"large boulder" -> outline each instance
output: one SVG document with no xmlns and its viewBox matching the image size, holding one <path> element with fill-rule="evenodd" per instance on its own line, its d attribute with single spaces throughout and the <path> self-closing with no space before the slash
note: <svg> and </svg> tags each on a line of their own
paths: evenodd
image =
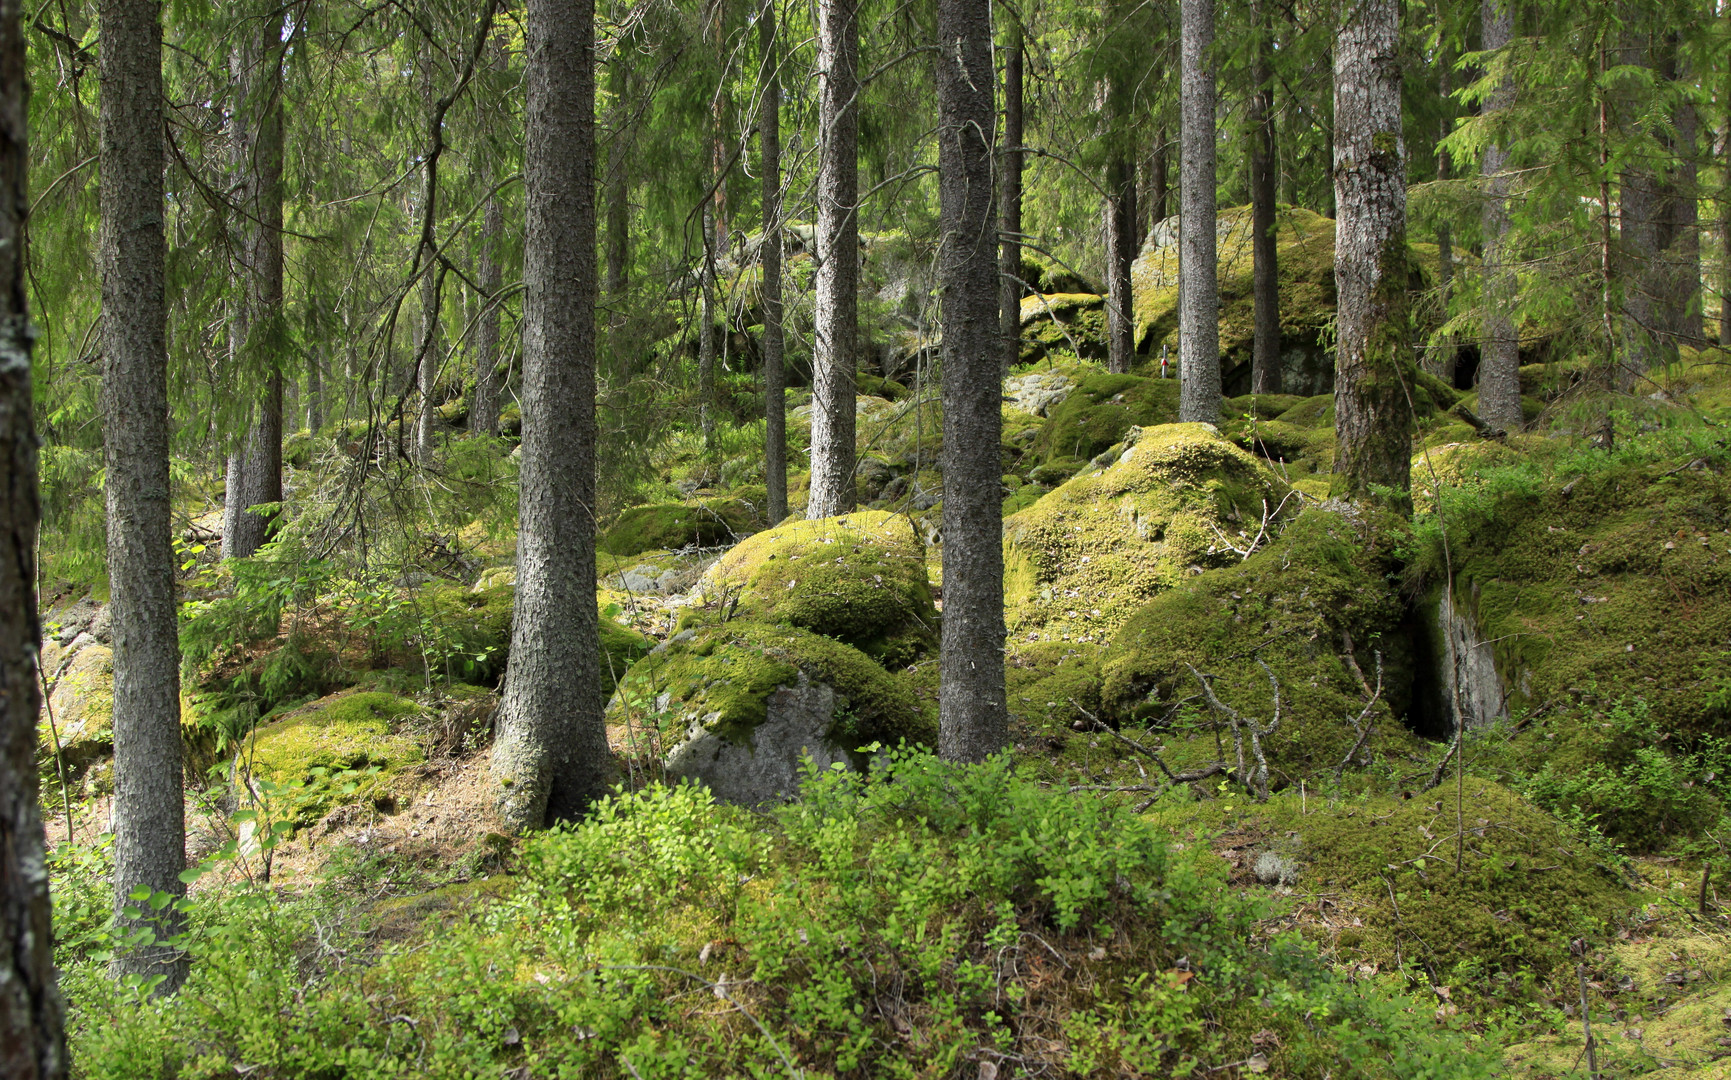
<svg viewBox="0 0 1731 1080">
<path fill-rule="evenodd" d="M 82 634 L 63 650 L 58 642 L 51 642 L 43 649 L 43 669 L 49 680 L 49 694 L 41 719 L 41 746 L 52 749 L 56 731 L 63 759 L 70 775 L 77 776 L 113 751 L 112 717 L 114 698 L 113 655 L 109 647 L 95 642 L 88 634 Z"/>
<path fill-rule="evenodd" d="M 1126 374 L 1095 373 L 1084 378 L 1059 402 L 1048 407 L 1046 422 L 1035 438 L 1034 450 L 1041 463 L 1075 460 L 1077 465 L 1098 455 L 1123 440 L 1130 428 L 1155 426 L 1177 422 L 1179 385 L 1176 379 L 1145 378 Z"/>
<path fill-rule="evenodd" d="M 635 665 L 621 682 L 608 708 L 608 725 L 631 736 L 653 735 L 670 777 L 702 782 L 724 800 L 748 806 L 777 801 L 796 793 L 806 758 L 821 767 L 862 765 L 861 748 L 873 743 L 930 742 L 935 736 L 935 719 L 922 709 L 911 688 L 855 648 L 801 629 L 735 620 L 725 624 L 683 631 Z"/>
<path fill-rule="evenodd" d="M 1296 497 L 1280 510 L 1290 489 L 1253 457 L 1221 436 L 1210 424 L 1173 424 L 1131 432 L 1126 446 L 1111 463 L 1078 476 L 1005 521 L 1005 586 L 1008 630 L 1020 641 L 1063 640 L 1104 643 L 1144 601 L 1195 573 L 1238 560 L 1230 545 L 1244 546 L 1260 529 L 1265 515 L 1296 512 Z"/>
<path fill-rule="evenodd" d="M 937 615 L 927 577 L 924 546 L 906 517 L 882 511 L 859 511 L 835 518 L 789 521 L 747 539 L 715 561 L 696 586 L 684 621 L 687 626 L 720 619 L 783 623 L 842 641 L 890 667 L 903 666 L 936 644 Z"/>
<path fill-rule="evenodd" d="M 689 503 L 657 504 L 626 509 L 603 534 L 598 545 L 601 552 L 616 555 L 630 555 L 657 550 L 676 550 L 688 547 L 714 547 L 733 543 L 763 526 L 762 509 L 746 499 L 727 497 Z"/>
</svg>

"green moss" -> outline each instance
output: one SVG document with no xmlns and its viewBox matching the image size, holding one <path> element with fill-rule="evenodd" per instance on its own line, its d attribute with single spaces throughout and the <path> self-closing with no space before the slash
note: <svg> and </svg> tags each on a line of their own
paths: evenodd
<svg viewBox="0 0 1731 1080">
<path fill-rule="evenodd" d="M 602 536 L 599 546 L 602 552 L 618 555 L 630 555 L 655 550 L 675 550 L 689 546 L 713 547 L 730 543 L 762 527 L 761 510 L 742 498 L 719 498 L 700 502 L 639 506 L 625 510 Z"/>
<path fill-rule="evenodd" d="M 1044 462 L 1072 459 L 1090 459 L 1119 442 L 1132 427 L 1148 427 L 1176 422 L 1178 414 L 1178 381 L 1101 373 L 1085 376 L 1061 403 L 1048 409 L 1048 417 L 1034 443 L 1035 455 Z"/>
<path fill-rule="evenodd" d="M 1098 715 L 1101 682 L 1099 666 L 1100 651 L 1094 647 L 1063 642 L 1017 642 L 1006 658 L 1006 680 L 1009 710 L 1013 716 L 1030 724 L 1037 730 L 1066 726 L 1083 717 L 1081 709 Z"/>
<path fill-rule="evenodd" d="M 909 392 L 908 388 L 899 382 L 865 372 L 861 372 L 856 375 L 856 386 L 860 395 L 880 397 L 893 402 L 906 398 Z"/>
<path fill-rule="evenodd" d="M 765 622 L 781 622 L 846 642 L 891 667 L 904 665 L 936 644 L 937 615 L 927 579 L 923 544 L 905 517 L 881 511 L 861 511 L 832 519 L 790 521 L 744 541 L 719 559 L 705 574 L 694 593 L 695 605 L 687 610 L 683 626 L 726 617 Z"/>
<path fill-rule="evenodd" d="M 796 685 L 800 676 L 830 686 L 837 694 L 837 717 L 831 740 L 850 749 L 876 740 L 891 746 L 902 739 L 927 743 L 935 737 L 934 719 L 920 708 L 909 688 L 860 651 L 834 640 L 798 628 L 738 620 L 685 632 L 632 667 L 609 709 L 610 723 L 651 725 L 659 730 L 664 751 L 684 740 L 694 723 L 735 742 L 748 743 L 753 730 L 766 719 L 768 697 L 776 688 Z"/>
<path fill-rule="evenodd" d="M 1285 394 L 1248 394 L 1224 400 L 1225 411 L 1228 415 L 1237 414 L 1265 421 L 1273 420 L 1300 403 L 1310 399 L 1295 395 Z"/>
<path fill-rule="evenodd" d="M 611 696 L 619 680 L 635 662 L 647 655 L 654 645 L 653 641 L 637 630 L 621 624 L 603 614 L 599 621 L 601 648 L 601 677 L 606 696 Z"/>
<path fill-rule="evenodd" d="M 1427 965 L 1436 981 L 1456 986 L 1463 996 L 1501 989 L 1486 978 L 1530 971 L 1542 978 L 1569 961 L 1569 941 L 1603 931 L 1632 905 L 1633 896 L 1580 838 L 1570 834 L 1542 810 L 1499 784 L 1468 776 L 1461 791 L 1465 830 L 1461 873 L 1455 871 L 1456 792 L 1379 796 L 1322 810 L 1313 796 L 1307 806 L 1291 794 L 1267 804 L 1265 824 L 1273 849 L 1298 862 L 1300 891 L 1325 891 L 1334 898 L 1330 912 L 1304 927 L 1340 962 L 1393 966 L 1397 961 Z"/>
<path fill-rule="evenodd" d="M 1383 692 L 1369 718 L 1381 734 L 1370 750 L 1412 749 L 1397 719 L 1407 711 L 1415 659 L 1400 628 L 1405 606 L 1388 573 L 1397 565 L 1391 551 L 1404 535 L 1398 519 L 1310 508 L 1289 523 L 1274 543 L 1251 557 L 1176 584 L 1138 610 L 1112 640 L 1102 659 L 1102 707 L 1108 715 L 1127 723 L 1165 716 L 1178 700 L 1201 693 L 1190 665 L 1212 676 L 1221 701 L 1265 722 L 1272 717 L 1271 687 L 1254 656 L 1268 664 L 1282 687 L 1282 726 L 1266 744 L 1271 770 L 1288 781 L 1333 770 L 1358 739 L 1352 723 L 1367 705 L 1367 694 L 1348 664 L 1347 641 L 1365 681 L 1375 684 L 1377 651 L 1384 657 Z"/>
<path fill-rule="evenodd" d="M 426 756 L 414 739 L 397 731 L 402 722 L 423 712 L 420 706 L 410 699 L 379 692 L 351 692 L 330 696 L 257 729 L 242 755 L 255 775 L 286 787 L 280 797 L 287 805 L 273 809 L 290 813 L 300 827 L 313 824 L 341 802 L 371 802 L 384 808 L 394 804 L 395 788 L 406 769 L 422 762 Z M 353 792 L 343 792 L 342 773 L 364 773 L 374 766 L 378 772 L 350 778 L 358 781 Z"/>
<path fill-rule="evenodd" d="M 1058 356 L 1066 356 L 1092 360 L 1104 359 L 1108 352 L 1104 296 L 1092 293 L 1052 293 L 1026 296 L 1021 301 L 1021 339 L 1020 362 L 1031 363 Z"/>
<path fill-rule="evenodd" d="M 43 670 L 50 680 L 51 692 L 46 706 L 51 709 L 63 760 L 74 778 L 113 750 L 113 650 L 100 644 L 86 643 L 66 662 L 52 655 L 59 647 L 51 643 L 43 648 Z M 45 708 L 39 728 L 39 746 L 52 748 L 55 744 Z"/>
<path fill-rule="evenodd" d="M 1006 602 L 1008 629 L 1019 641 L 1062 640 L 1103 643 L 1146 599 L 1205 568 L 1235 560 L 1214 530 L 1232 535 L 1259 527 L 1265 506 L 1272 513 L 1287 491 L 1285 484 L 1207 425 L 1173 424 L 1131 432 L 1131 446 L 1110 466 L 1077 476 L 1005 522 Z"/>
</svg>

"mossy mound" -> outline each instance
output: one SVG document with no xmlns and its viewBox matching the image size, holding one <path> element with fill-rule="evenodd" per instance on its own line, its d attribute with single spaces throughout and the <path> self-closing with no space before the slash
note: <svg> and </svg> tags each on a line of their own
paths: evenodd
<svg viewBox="0 0 1731 1080">
<path fill-rule="evenodd" d="M 909 687 L 860 651 L 833 639 L 794 627 L 735 620 L 719 625 L 685 630 L 638 662 L 624 677 L 608 708 L 608 724 L 656 729 L 664 752 L 686 739 L 694 725 L 739 745 L 750 745 L 752 731 L 766 719 L 768 698 L 777 688 L 797 686 L 802 676 L 836 691 L 836 717 L 830 741 L 849 750 L 876 741 L 892 746 L 901 740 L 930 743 L 936 735 L 935 717 L 922 711 Z"/>
<path fill-rule="evenodd" d="M 1215 530 L 1235 538 L 1240 530 L 1257 531 L 1265 508 L 1272 515 L 1289 489 L 1246 452 L 1230 443 L 1208 424 L 1174 424 L 1131 432 L 1130 447 L 1110 466 L 1078 476 L 1005 522 L 1006 610 L 1008 631 L 1020 640 L 1070 640 L 1104 643 L 1145 600 L 1198 571 L 1237 560 Z"/>
<path fill-rule="evenodd" d="M 1336 301 L 1334 270 L 1334 222 L 1305 209 L 1280 207 L 1276 221 L 1283 379 L 1286 388 L 1315 394 L 1326 388 L 1333 376 L 1331 367 L 1318 335 L 1333 318 Z M 1219 342 L 1224 381 L 1228 394 L 1248 389 L 1251 351 L 1254 334 L 1254 298 L 1250 208 L 1222 209 L 1217 225 L 1220 316 Z M 1164 344 L 1176 363 L 1178 315 L 1178 251 L 1175 230 L 1158 229 L 1151 236 L 1151 242 L 1132 266 L 1132 302 L 1138 353 L 1156 358 Z"/>
<path fill-rule="evenodd" d="M 1392 745 L 1407 751 L 1410 738 L 1395 718 L 1406 714 L 1411 695 L 1413 656 L 1400 627 L 1406 607 L 1389 575 L 1396 563 L 1391 551 L 1405 534 L 1399 520 L 1356 508 L 1350 514 L 1313 506 L 1287 525 L 1276 541 L 1247 559 L 1174 585 L 1138 610 L 1115 636 L 1100 661 L 1102 707 L 1108 716 L 1125 723 L 1165 717 L 1177 702 L 1202 694 L 1191 666 L 1210 677 L 1221 701 L 1264 724 L 1272 718 L 1271 686 L 1256 658 L 1267 664 L 1281 684 L 1281 727 L 1264 743 L 1276 784 L 1334 771 L 1359 741 L 1354 725 L 1375 692 L 1377 652 L 1383 656 L 1382 692 L 1366 720 L 1375 730 L 1359 754 L 1378 754 Z"/>
<path fill-rule="evenodd" d="M 1098 715 L 1100 708 L 1100 651 L 1097 647 L 1063 642 L 1017 642 L 1006 655 L 1006 682 L 1008 706 L 1011 715 L 1027 723 L 1036 730 L 1056 724 L 1067 725 L 1086 718 L 1084 712 Z"/>
<path fill-rule="evenodd" d="M 1295 406 L 1309 399 L 1294 394 L 1246 394 L 1225 399 L 1224 410 L 1228 415 L 1237 414 L 1265 421 L 1274 420 Z"/>
<path fill-rule="evenodd" d="M 1107 356 L 1105 297 L 1095 293 L 1067 292 L 1028 295 L 1022 298 L 1020 314 L 1021 336 L 1020 359 L 1024 364 L 1060 356 L 1096 360 Z"/>
<path fill-rule="evenodd" d="M 878 397 L 894 402 L 906 398 L 909 393 L 909 389 L 900 382 L 865 372 L 856 373 L 856 387 L 861 395 Z"/>
<path fill-rule="evenodd" d="M 335 694 L 261 727 L 250 737 L 242 756 L 254 775 L 280 786 L 272 808 L 278 820 L 292 820 L 301 828 L 315 823 L 338 804 L 370 802 L 381 809 L 394 809 L 398 784 L 407 769 L 425 760 L 425 753 L 415 739 L 398 731 L 403 722 L 424 712 L 414 700 L 382 692 L 364 691 Z"/>
<path fill-rule="evenodd" d="M 838 518 L 791 521 L 758 534 L 730 550 L 706 571 L 695 591 L 683 625 L 724 618 L 784 623 L 847 643 L 891 667 L 902 666 L 936 645 L 937 616 L 927 578 L 924 545 L 905 517 L 881 511 L 860 511 Z"/>
<path fill-rule="evenodd" d="M 1265 806 L 1266 849 L 1292 860 L 1298 867 L 1298 891 L 1328 894 L 1329 907 L 1300 923 L 1339 962 L 1367 963 L 1382 967 L 1417 963 L 1432 971 L 1435 981 L 1453 986 L 1462 1005 L 1477 992 L 1493 998 L 1518 992 L 1518 979 L 1526 972 L 1543 979 L 1570 961 L 1569 941 L 1603 932 L 1632 905 L 1634 896 L 1581 838 L 1572 834 L 1547 813 L 1502 785 L 1469 775 L 1457 794 L 1452 785 L 1424 795 L 1390 794 L 1320 808 L 1314 795 L 1307 803 L 1290 793 Z M 1461 871 L 1455 871 L 1457 836 L 1460 840 Z M 1457 813 L 1465 827 L 1464 837 L 1457 830 Z"/>
<path fill-rule="evenodd" d="M 55 744 L 49 721 L 51 712 L 63 760 L 74 778 L 95 762 L 113 751 L 113 653 L 109 647 L 89 642 L 85 644 L 60 663 L 58 673 L 46 662 L 44 668 L 51 678 L 51 691 L 39 724 L 39 746 L 50 750 Z"/>
<path fill-rule="evenodd" d="M 717 498 L 698 502 L 661 504 L 634 507 L 623 511 L 602 536 L 598 546 L 602 552 L 617 555 L 631 555 L 654 550 L 676 550 L 688 547 L 716 547 L 736 542 L 763 527 L 762 509 L 741 498 Z"/>
<path fill-rule="evenodd" d="M 1143 378 L 1131 375 L 1099 373 L 1085 376 L 1061 403 L 1049 407 L 1047 418 L 1034 441 L 1034 454 L 1041 463 L 1071 459 L 1089 460 L 1121 441 L 1132 427 L 1149 427 L 1177 422 L 1179 381 Z"/>
</svg>

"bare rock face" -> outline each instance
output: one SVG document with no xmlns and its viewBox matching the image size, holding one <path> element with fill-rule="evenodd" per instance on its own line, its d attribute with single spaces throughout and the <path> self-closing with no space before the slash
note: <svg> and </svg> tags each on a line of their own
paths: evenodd
<svg viewBox="0 0 1731 1080">
<path fill-rule="evenodd" d="M 802 671 L 794 685 L 777 688 L 766 697 L 766 718 L 750 731 L 746 741 L 735 741 L 699 723 L 692 723 L 686 741 L 674 748 L 665 761 L 669 779 L 689 779 L 706 785 L 720 801 L 749 806 L 781 802 L 796 795 L 806 759 L 824 770 L 835 765 L 852 768 L 849 754 L 831 740 L 837 699 L 832 687 L 810 681 Z"/>
</svg>

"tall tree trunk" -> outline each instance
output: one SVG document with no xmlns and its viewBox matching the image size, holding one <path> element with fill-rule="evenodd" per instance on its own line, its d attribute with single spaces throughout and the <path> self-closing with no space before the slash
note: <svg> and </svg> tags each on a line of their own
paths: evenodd
<svg viewBox="0 0 1731 1080">
<path fill-rule="evenodd" d="M 1720 157 L 1721 187 L 1719 204 L 1721 256 L 1720 261 L 1720 308 L 1718 341 L 1721 346 L 1731 349 L 1731 115 L 1727 115 L 1721 135 Z M 1731 107 L 1731 67 L 1728 67 L 1723 99 Z M 1731 23 L 1731 11 L 1726 17 Z"/>
<path fill-rule="evenodd" d="M 1163 125 L 1158 131 L 1150 162 L 1150 181 L 1148 197 L 1143 201 L 1147 203 L 1149 212 L 1149 230 L 1168 216 L 1169 186 L 1169 136 L 1168 131 Z"/>
<path fill-rule="evenodd" d="M 136 887 L 184 897 L 185 841 L 178 672 L 179 660 L 171 538 L 166 326 L 161 39 L 155 3 L 107 3 L 100 15 L 101 136 L 100 243 L 104 366 L 101 386 L 113 651 L 114 896 L 116 914 L 122 928 L 150 928 L 160 940 L 179 934 L 184 919 L 173 903 L 141 920 L 124 916 L 128 907 L 153 909 L 128 899 Z M 148 944 L 118 952 L 113 966 L 117 975 L 162 976 L 161 994 L 177 989 L 188 971 L 184 952 L 165 944 Z"/>
<path fill-rule="evenodd" d="M 1024 47 L 1021 25 L 1015 14 L 1011 13 L 1004 72 L 1004 124 L 1001 140 L 1002 147 L 999 224 L 1000 234 L 999 279 L 1000 330 L 1004 344 L 1004 373 L 1020 362 L 1020 317 L 1021 299 L 1025 290 L 1021 280 L 1022 186 L 1023 162 L 1020 148 L 1023 143 Z"/>
<path fill-rule="evenodd" d="M 937 67 L 941 239 L 940 258 L 943 334 L 944 604 L 940 649 L 940 755 L 954 761 L 980 761 L 1008 745 L 1008 726 L 1004 666 L 1003 564 L 1001 470 L 1001 359 L 992 181 L 993 69 L 990 12 L 987 0 L 939 0 Z"/>
<path fill-rule="evenodd" d="M 596 336 L 594 312 L 598 296 L 594 175 L 594 0 L 528 0 L 526 13 L 525 298 L 518 570 L 507 678 L 490 770 L 501 790 L 500 809 L 509 827 L 519 830 L 578 816 L 605 793 L 612 766 L 602 718 L 595 552 Z"/>
<path fill-rule="evenodd" d="M 418 399 L 412 456 L 423 467 L 432 463 L 434 450 L 434 430 L 437 417 L 437 385 L 443 354 L 441 335 L 441 274 L 435 262 L 436 233 L 429 230 L 423 238 L 419 325 L 417 329 L 416 364 Z M 423 118 L 430 126 L 436 115 L 432 72 L 433 66 L 431 43 L 423 43 L 417 63 Z M 437 187 L 431 164 L 423 171 L 420 210 L 436 228 Z M 428 129 L 427 161 L 431 162 L 437 134 Z"/>
<path fill-rule="evenodd" d="M 1672 129 L 1667 138 L 1677 165 L 1668 180 L 1663 212 L 1665 291 L 1664 310 L 1670 314 L 1668 330 L 1674 343 L 1705 344 L 1699 224 L 1699 118 L 1692 102 L 1683 99 L 1674 108 Z M 1673 57 L 1671 77 L 1680 84 L 1688 82 L 1685 62 L 1676 57 L 1677 44 L 1674 32 L 1668 47 Z"/>
<path fill-rule="evenodd" d="M 1259 33 L 1252 73 L 1255 84 L 1249 103 L 1251 195 L 1252 208 L 1253 298 L 1254 311 L 1251 391 L 1258 394 L 1280 394 L 1282 387 L 1277 239 L 1276 234 L 1276 192 L 1275 117 L 1273 105 L 1273 33 L 1268 0 L 1260 0 L 1258 17 Z"/>
<path fill-rule="evenodd" d="M 1406 220 L 1405 155 L 1401 132 L 1401 74 L 1398 56 L 1399 0 L 1360 0 L 1337 33 L 1334 60 L 1334 185 L 1338 211 L 1335 266 L 1338 300 L 1338 321 L 1335 390 L 1337 453 L 1335 468 L 1347 493 L 1355 497 L 1373 496 L 1373 485 L 1396 490 L 1396 502 L 1409 504 L 1412 409 L 1405 384 L 1411 366 L 1405 230 Z"/>
<path fill-rule="evenodd" d="M 25 1080 L 63 1080 L 68 1074 L 63 1007 L 53 960 L 45 833 L 39 801 L 37 755 L 38 696 L 36 662 L 41 638 L 35 594 L 35 543 L 39 520 L 37 438 L 34 425 L 31 368 L 32 334 L 27 313 L 24 215 L 28 205 L 27 71 L 19 2 L 6 0 L 0 3 L 0 358 L 0 548 L 0 1075 Z"/>
<path fill-rule="evenodd" d="M 858 53 L 857 0 L 818 0 L 819 162 L 816 233 L 818 262 L 815 287 L 815 340 L 810 491 L 807 518 L 824 518 L 851 511 L 856 505 L 855 470 L 858 231 L 857 213 Z"/>
<path fill-rule="evenodd" d="M 1135 234 L 1137 220 L 1135 174 L 1133 164 L 1122 158 L 1114 158 L 1108 166 L 1107 189 L 1103 215 L 1104 221 L 1108 297 L 1107 310 L 1108 370 L 1114 373 L 1128 373 L 1134 360 L 1134 321 L 1131 299 L 1131 266 L 1138 249 Z"/>
<path fill-rule="evenodd" d="M 715 370 L 718 348 L 716 287 L 717 221 L 714 207 L 706 206 L 702 214 L 703 232 L 703 260 L 701 274 L 698 387 L 700 424 L 706 451 L 714 449 L 715 432 L 716 376 Z"/>
<path fill-rule="evenodd" d="M 1519 342 L 1512 315 L 1517 285 L 1503 251 L 1510 225 L 1508 213 L 1509 176 L 1506 171 L 1507 151 L 1494 143 L 1485 148 L 1482 164 L 1484 191 L 1481 216 L 1483 243 L 1483 325 L 1479 374 L 1479 414 L 1486 423 L 1500 430 L 1517 431 L 1523 426 L 1519 389 Z M 1511 41 L 1513 29 L 1512 0 L 1481 0 L 1482 49 L 1489 51 L 1502 49 Z M 1482 113 L 1490 118 L 1514 105 L 1514 85 L 1505 77 L 1483 102 Z"/>
<path fill-rule="evenodd" d="M 305 420 L 309 434 L 316 433 L 323 423 L 323 389 L 321 349 L 317 347 L 309 352 L 304 396 Z"/>
<path fill-rule="evenodd" d="M 500 316 L 498 296 L 502 280 L 499 248 L 503 231 L 502 208 L 496 195 L 489 198 L 483 216 L 479 262 L 479 284 L 484 294 L 481 299 L 482 308 L 477 327 L 477 348 L 474 397 L 471 409 L 470 431 L 489 437 L 497 437 L 500 407 L 498 377 Z"/>
<path fill-rule="evenodd" d="M 1665 331 L 1669 320 L 1659 307 L 1664 290 L 1662 223 L 1666 198 L 1665 184 L 1651 163 L 1637 162 L 1624 169 L 1619 178 L 1618 218 L 1623 292 L 1623 356 L 1615 376 L 1616 383 L 1625 388 L 1668 353 Z M 1648 34 L 1628 31 L 1621 46 L 1621 64 L 1652 67 L 1656 58 Z M 1627 133 L 1642 105 L 1632 93 L 1621 96 L 1619 121 Z"/>
<path fill-rule="evenodd" d="M 263 392 L 253 404 L 248 431 L 228 459 L 222 543 L 224 559 L 250 557 L 264 544 L 271 518 L 250 508 L 282 501 L 283 379 L 281 369 L 283 274 L 282 223 L 283 128 L 280 33 L 270 19 L 260 15 L 246 19 L 231 58 L 235 103 L 230 116 L 231 157 L 242 215 L 238 215 L 234 248 L 238 257 L 230 299 L 229 330 L 231 362 L 241 386 L 263 385 Z"/>
<path fill-rule="evenodd" d="M 1179 334 L 1180 420 L 1187 422 L 1218 422 L 1221 408 L 1221 376 L 1218 343 L 1218 301 L 1216 212 L 1216 88 L 1213 49 L 1215 13 L 1213 0 L 1181 0 L 1181 181 Z"/>
<path fill-rule="evenodd" d="M 616 306 L 621 303 L 628 287 L 629 225 L 631 90 L 631 71 L 626 58 L 626 45 L 622 40 L 613 53 L 609 63 L 609 81 L 614 100 L 614 121 L 607 182 L 606 275 L 604 293 L 607 300 Z"/>
<path fill-rule="evenodd" d="M 1451 221 L 1445 213 L 1440 219 L 1436 232 L 1439 254 L 1439 278 L 1438 289 L 1441 318 L 1447 321 L 1452 293 L 1454 270 Z M 1437 348 L 1433 358 L 1426 365 L 1433 373 L 1452 385 L 1457 357 L 1451 334 Z M 1446 107 L 1450 94 L 1450 54 L 1444 49 L 1438 61 L 1440 99 L 1445 103 L 1445 114 L 1439 124 L 1439 141 L 1452 133 L 1453 121 Z M 1438 182 L 1451 180 L 1452 164 L 1450 154 L 1439 146 L 1437 153 L 1437 178 Z"/>
<path fill-rule="evenodd" d="M 785 411 L 785 381 L 782 289 L 780 119 L 781 85 L 779 67 L 781 61 L 775 18 L 775 0 L 764 0 L 758 21 L 761 57 L 760 94 L 760 127 L 762 228 L 759 255 L 761 271 L 760 293 L 763 312 L 762 355 L 765 402 L 765 458 L 768 517 L 773 524 L 788 516 Z"/>
</svg>

